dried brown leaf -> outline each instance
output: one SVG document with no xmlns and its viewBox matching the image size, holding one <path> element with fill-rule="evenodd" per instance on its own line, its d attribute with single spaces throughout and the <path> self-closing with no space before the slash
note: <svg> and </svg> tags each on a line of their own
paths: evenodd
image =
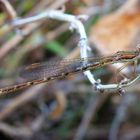
<svg viewBox="0 0 140 140">
<path fill-rule="evenodd" d="M 110 54 L 117 52 L 115 51 L 124 50 L 132 49 L 134 46 L 131 44 L 137 44 L 136 39 L 138 39 L 138 34 L 140 30 L 140 9 L 137 10 L 129 13 L 127 12 L 121 14 L 113 13 L 103 17 L 92 29 L 90 35 L 90 41 L 95 44 L 98 48 L 97 49 L 103 54 Z"/>
</svg>

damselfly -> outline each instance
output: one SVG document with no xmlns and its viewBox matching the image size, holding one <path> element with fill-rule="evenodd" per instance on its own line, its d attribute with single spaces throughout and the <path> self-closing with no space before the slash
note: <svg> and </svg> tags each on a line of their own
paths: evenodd
<svg viewBox="0 0 140 140">
<path fill-rule="evenodd" d="M 135 61 L 135 60 L 140 53 L 140 47 L 139 49 L 131 51 L 120 51 L 112 55 L 104 57 L 98 58 L 92 58 L 74 59 L 65 59 L 61 61 L 57 62 L 53 62 L 41 64 L 36 63 L 23 68 L 20 72 L 20 75 L 21 77 L 26 79 L 27 81 L 23 83 L 18 84 L 0 89 L 0 94 L 3 94 L 12 92 L 29 87 L 35 85 L 42 83 L 48 82 L 54 80 L 61 78 L 66 77 L 73 74 L 102 67 L 107 65 L 110 64 L 122 62 L 126 62 Z"/>
</svg>

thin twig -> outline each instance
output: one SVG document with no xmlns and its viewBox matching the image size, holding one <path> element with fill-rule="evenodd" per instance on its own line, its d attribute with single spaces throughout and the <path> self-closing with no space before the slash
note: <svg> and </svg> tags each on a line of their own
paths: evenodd
<svg viewBox="0 0 140 140">
<path fill-rule="evenodd" d="M 97 97 L 93 96 L 92 95 L 92 99 L 91 97 L 90 99 L 86 112 L 85 110 L 85 115 L 83 117 L 81 122 L 75 135 L 74 140 L 80 140 L 84 139 L 84 137 L 87 131 L 90 124 L 91 120 L 93 121 L 93 120 L 96 115 L 95 115 L 97 111 L 106 99 L 107 95 L 106 93 L 106 95 L 101 97 L 102 96 L 97 95 Z"/>
<path fill-rule="evenodd" d="M 12 25 L 16 27 L 19 26 L 34 22 L 43 20 L 47 18 L 55 19 L 69 22 L 73 25 L 72 27 L 79 33 L 80 37 L 79 44 L 81 55 L 82 58 L 84 58 L 88 57 L 88 42 L 86 33 L 83 25 L 78 19 L 76 16 L 63 13 L 60 11 L 51 10 L 47 11 L 35 16 L 23 19 L 19 19 L 12 22 Z M 128 83 L 123 85 L 116 84 L 112 84 L 104 85 L 94 79 L 94 76 L 89 70 L 85 72 L 84 73 L 88 78 L 91 83 L 95 86 L 95 88 L 101 91 L 102 90 L 117 89 L 131 85 L 134 81 Z"/>
<path fill-rule="evenodd" d="M 13 7 L 9 2 L 8 0 L 0 0 L 0 4 L 2 4 L 2 5 L 1 9 L 2 7 L 4 11 L 5 10 L 7 14 L 8 15 L 10 20 L 14 20 L 17 16 L 16 12 Z"/>
<path fill-rule="evenodd" d="M 127 116 L 127 112 L 130 105 L 131 104 L 135 101 L 134 94 L 125 94 L 122 99 L 122 101 L 120 105 L 117 110 L 116 115 L 113 121 L 110 132 L 109 136 L 109 140 L 117 140 L 118 138 L 118 136 L 121 124 L 124 122 L 127 117 L 125 116 Z"/>
</svg>

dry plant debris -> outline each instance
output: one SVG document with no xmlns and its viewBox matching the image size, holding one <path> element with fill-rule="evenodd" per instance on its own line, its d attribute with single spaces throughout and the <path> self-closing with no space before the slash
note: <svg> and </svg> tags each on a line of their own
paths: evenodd
<svg viewBox="0 0 140 140">
<path fill-rule="evenodd" d="M 92 29 L 90 33 L 90 39 L 91 43 L 95 44 L 95 45 L 100 52 L 100 53 L 105 54 L 111 54 L 117 51 L 122 50 L 128 50 L 133 49 L 136 45 L 136 44 L 140 43 L 139 35 L 140 27 L 140 8 L 134 9 L 136 10 L 131 10 L 131 6 L 130 9 L 121 13 L 120 14 L 119 9 L 112 13 L 104 16 L 100 18 L 100 19 L 97 23 Z"/>
</svg>

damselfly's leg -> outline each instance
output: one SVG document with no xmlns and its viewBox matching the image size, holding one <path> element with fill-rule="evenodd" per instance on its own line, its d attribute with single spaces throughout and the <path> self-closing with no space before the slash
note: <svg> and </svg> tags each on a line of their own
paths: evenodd
<svg viewBox="0 0 140 140">
<path fill-rule="evenodd" d="M 131 62 L 129 62 L 125 64 L 118 69 L 117 69 L 115 73 L 116 73 L 115 76 L 116 74 L 115 79 L 117 84 L 118 82 L 118 91 L 119 95 L 121 95 L 122 96 L 125 92 L 126 91 L 122 88 L 120 88 L 120 85 L 127 84 L 129 81 L 129 79 L 124 72 L 121 72 L 123 69 L 127 67 L 130 63 Z M 120 76 L 124 78 L 120 81 L 118 80 L 118 76 L 116 75 L 120 75 Z"/>
<path fill-rule="evenodd" d="M 125 79 L 125 82 L 128 78 L 129 79 L 125 73 L 124 72 L 120 72 L 127 67 L 130 63 L 131 62 L 128 62 L 122 66 L 118 69 L 116 70 L 115 75 L 116 75 L 115 78 L 116 83 L 119 83 L 118 76 L 119 78 L 118 74 L 119 75 L 124 79 Z"/>
<path fill-rule="evenodd" d="M 137 74 L 136 70 L 138 62 L 137 58 L 134 62 L 134 77 L 136 77 L 136 72 Z"/>
<path fill-rule="evenodd" d="M 125 75 L 127 74 L 120 72 L 125 68 L 127 68 L 125 67 L 131 64 L 135 65 L 134 66 L 133 76 L 136 77 L 136 73 L 137 63 L 137 58 L 136 60 L 132 62 L 128 62 L 116 71 L 116 75 L 119 73 L 122 78 L 123 76 L 123 80 L 121 81 L 126 81 L 126 79 L 129 80 L 131 78 L 127 78 L 129 77 Z M 116 81 L 118 84 L 118 80 L 117 77 L 119 76 L 116 76 Z"/>
</svg>

